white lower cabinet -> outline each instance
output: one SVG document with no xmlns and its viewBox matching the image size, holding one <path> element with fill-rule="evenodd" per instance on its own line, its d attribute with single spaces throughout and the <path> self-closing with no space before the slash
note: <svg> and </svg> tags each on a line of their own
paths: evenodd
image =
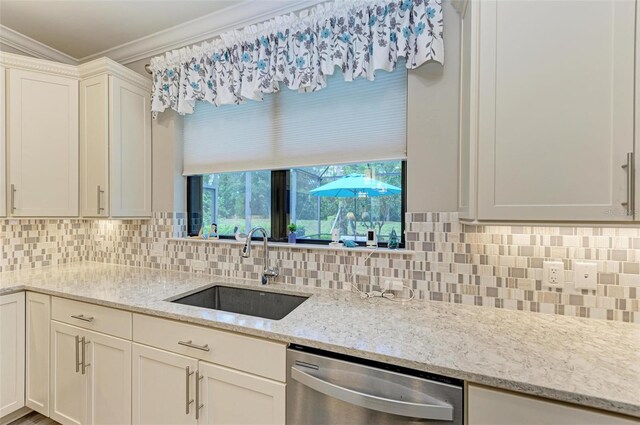
<svg viewBox="0 0 640 425">
<path fill-rule="evenodd" d="M 24 382 L 25 360 L 25 296 L 24 292 L 0 296 L 0 418 L 24 407 Z"/>
<path fill-rule="evenodd" d="M 78 340 L 83 330 L 76 327 L 51 321 L 51 373 L 50 394 L 51 398 L 50 417 L 63 424 L 81 424 L 86 423 L 86 380 L 80 369 L 80 358 L 81 348 Z"/>
<path fill-rule="evenodd" d="M 285 384 L 243 372 L 197 360 L 189 357 L 133 343 L 133 424 L 199 424 L 222 425 L 273 425 L 285 423 Z"/>
<path fill-rule="evenodd" d="M 49 390 L 50 324 L 51 301 L 50 296 L 32 292 L 26 292 L 26 346 L 25 405 L 29 408 L 49 417 Z"/>
<path fill-rule="evenodd" d="M 131 422 L 131 342 L 54 321 L 51 321 L 51 384 L 50 388 L 51 402 L 50 417 L 63 424 L 126 424 Z"/>
<path fill-rule="evenodd" d="M 133 380 L 132 386 L 133 396 L 133 424 L 147 424 L 151 425 L 160 424 L 196 424 L 195 407 L 195 373 L 197 369 L 197 360 L 184 356 L 134 343 L 133 348 L 132 362 Z"/>
<path fill-rule="evenodd" d="M 625 425 L 638 424 L 637 420 L 630 418 L 608 413 L 524 395 L 472 385 L 469 385 L 467 394 L 468 404 L 468 425 L 597 425 Z"/>
<path fill-rule="evenodd" d="M 273 425 L 285 423 L 285 384 L 231 369 L 199 361 L 198 372 L 201 379 L 198 398 L 202 406 L 199 414 L 198 423 L 210 425 L 235 425 L 256 424 Z"/>
<path fill-rule="evenodd" d="M 87 352 L 86 356 L 87 372 L 87 423 L 96 425 L 125 424 L 131 424 L 131 362 L 132 342 L 90 331 L 84 331 L 83 335 L 87 338 Z"/>
</svg>

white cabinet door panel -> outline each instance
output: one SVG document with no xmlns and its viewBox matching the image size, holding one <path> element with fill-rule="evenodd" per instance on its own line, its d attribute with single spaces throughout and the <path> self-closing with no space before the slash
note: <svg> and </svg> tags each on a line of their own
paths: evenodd
<svg viewBox="0 0 640 425">
<path fill-rule="evenodd" d="M 122 425 L 131 423 L 131 342 L 91 331 L 83 331 L 87 342 L 86 353 L 88 388 L 87 424 L 103 425 L 116 424 Z"/>
<path fill-rule="evenodd" d="M 108 106 L 109 96 L 109 79 L 106 74 L 80 81 L 80 189 L 81 215 L 85 217 L 108 217 L 109 193 L 109 110 Z"/>
<path fill-rule="evenodd" d="M 78 216 L 78 82 L 74 79 L 22 70 L 9 69 L 8 139 L 10 184 L 14 193 L 9 195 L 15 200 L 13 216 Z"/>
<path fill-rule="evenodd" d="M 111 216 L 116 217 L 151 217 L 151 129 L 150 96 L 148 91 L 114 77 L 110 76 L 111 94 L 110 102 L 111 110 L 110 144 L 111 154 Z"/>
<path fill-rule="evenodd" d="M 508 1 L 487 1 L 480 2 L 479 135 L 479 179 L 478 218 L 504 220 L 587 220 L 595 221 L 630 220 L 625 208 L 627 176 L 622 166 L 626 161 L 626 153 L 633 151 L 635 2 L 628 0 L 611 1 L 599 0 L 538 2 L 534 0 Z"/>
<path fill-rule="evenodd" d="M 27 291 L 26 299 L 26 406 L 44 415 L 49 417 L 49 390 L 50 322 L 51 303 L 50 296 Z"/>
<path fill-rule="evenodd" d="M 636 424 L 639 422 L 630 418 L 608 413 L 552 401 L 473 385 L 468 386 L 468 425 L 619 425 L 629 425 Z"/>
<path fill-rule="evenodd" d="M 25 296 L 24 292 L 0 296 L 0 418 L 24 407 L 25 338 Z"/>
<path fill-rule="evenodd" d="M 194 408 L 195 386 L 195 373 L 197 369 L 197 360 L 134 343 L 132 350 L 132 393 L 133 397 L 132 404 L 133 411 L 132 422 L 136 424 L 146 424 L 151 425 L 162 424 L 166 425 L 175 424 L 197 424 Z"/>
<path fill-rule="evenodd" d="M 66 425 L 78 425 L 86 423 L 87 411 L 87 380 L 81 369 L 76 365 L 81 359 L 79 354 L 82 348 L 76 342 L 76 336 L 82 337 L 83 329 L 53 321 L 51 321 L 51 353 L 50 357 L 51 365 L 50 400 L 51 400 L 50 417 L 56 421 Z"/>
<path fill-rule="evenodd" d="M 203 378 L 199 384 L 201 393 L 200 402 L 203 406 L 200 412 L 199 424 L 216 425 L 285 425 L 285 384 L 235 370 L 203 362 L 199 362 L 199 372 Z"/>
</svg>

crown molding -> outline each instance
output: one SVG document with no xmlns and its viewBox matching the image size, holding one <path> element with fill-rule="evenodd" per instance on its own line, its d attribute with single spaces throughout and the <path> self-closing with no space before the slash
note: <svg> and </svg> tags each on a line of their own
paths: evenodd
<svg viewBox="0 0 640 425">
<path fill-rule="evenodd" d="M 142 89 L 150 91 L 152 84 L 150 79 L 106 57 L 103 57 L 77 66 L 81 80 L 103 74 L 111 75 L 135 85 Z"/>
<path fill-rule="evenodd" d="M 245 0 L 237 4 L 212 13 L 141 38 L 85 57 L 78 59 L 82 63 L 104 56 L 125 65 L 139 60 L 162 54 L 168 51 L 214 38 L 222 33 L 268 20 L 276 16 L 291 13 L 305 9 L 326 1 L 327 0 L 295 0 L 280 2 L 274 6 L 273 2 L 266 1 Z"/>
<path fill-rule="evenodd" d="M 54 61 L 72 65 L 76 65 L 79 63 L 77 59 L 47 45 L 9 28 L 3 25 L 0 25 L 0 42 L 17 50 L 32 56 L 36 58 Z"/>
<path fill-rule="evenodd" d="M 4 52 L 0 52 L 0 64 L 8 68 L 17 68 L 55 75 L 61 75 L 74 78 L 80 78 L 77 65 L 70 65 L 48 60 L 33 58 L 21 55 Z"/>
</svg>

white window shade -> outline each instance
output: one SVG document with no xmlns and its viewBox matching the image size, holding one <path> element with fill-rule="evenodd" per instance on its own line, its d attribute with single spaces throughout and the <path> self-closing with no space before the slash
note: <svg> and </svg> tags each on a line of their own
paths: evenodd
<svg viewBox="0 0 640 425">
<path fill-rule="evenodd" d="M 265 96 L 262 102 L 250 101 L 242 105 L 225 105 L 218 107 L 202 102 L 197 104 L 195 112 L 184 117 L 184 175 L 191 175 L 240 171 L 275 169 L 331 164 L 405 159 L 406 153 L 407 71 L 403 67 L 391 73 L 379 71 L 374 82 L 361 79 L 346 83 L 338 73 L 329 78 L 327 88 L 315 93 L 301 93 L 282 88 L 279 93 Z"/>
</svg>

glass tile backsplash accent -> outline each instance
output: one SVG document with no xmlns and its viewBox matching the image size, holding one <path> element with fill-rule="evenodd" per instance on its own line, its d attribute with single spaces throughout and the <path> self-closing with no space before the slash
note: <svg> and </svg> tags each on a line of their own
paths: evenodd
<svg viewBox="0 0 640 425">
<path fill-rule="evenodd" d="M 419 299 L 564 315 L 640 323 L 640 228 L 544 226 L 467 225 L 459 221 L 456 213 L 407 213 L 407 249 L 414 252 L 375 252 L 368 260 L 369 252 L 319 250 L 301 245 L 273 247 L 270 251 L 271 261 L 278 260 L 282 272 L 276 282 L 349 290 L 349 280 L 363 290 L 377 289 L 387 277 L 400 278 L 412 285 Z M 260 251 L 247 260 L 240 257 L 241 244 L 225 242 L 198 242 L 172 239 L 186 236 L 185 213 L 156 213 L 152 220 L 26 220 L 0 219 L 0 272 L 85 260 L 258 280 L 263 264 Z M 573 288 L 573 263 L 576 259 L 597 262 L 598 282 L 596 290 L 577 290 Z M 563 260 L 565 267 L 565 287 L 561 290 L 542 289 L 542 264 L 544 260 Z M 253 249 L 261 251 L 261 245 Z"/>
</svg>

